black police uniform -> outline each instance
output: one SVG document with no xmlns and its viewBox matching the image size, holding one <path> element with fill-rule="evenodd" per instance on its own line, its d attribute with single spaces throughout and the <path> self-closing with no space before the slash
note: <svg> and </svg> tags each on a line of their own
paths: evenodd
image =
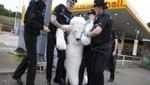
<svg viewBox="0 0 150 85">
<path fill-rule="evenodd" d="M 82 85 L 84 77 L 85 70 L 89 63 L 89 60 L 92 55 L 91 54 L 91 46 L 89 44 L 88 46 L 84 46 L 83 51 L 83 55 L 80 66 L 79 71 L 79 84 L 77 85 Z M 87 71 L 88 71 L 88 70 L 87 69 Z"/>
<path fill-rule="evenodd" d="M 91 38 L 91 43 L 92 49 L 91 47 L 92 53 L 92 55 L 89 60 L 90 60 L 88 67 L 88 85 L 104 85 L 104 77 L 103 73 L 105 68 L 107 65 L 111 52 L 110 36 L 111 34 L 111 20 L 109 15 L 105 13 L 101 13 L 103 14 L 98 15 L 94 23 L 94 29 L 98 26 L 100 26 L 102 28 L 102 32 L 98 35 L 94 37 Z"/>
<path fill-rule="evenodd" d="M 25 31 L 24 29 L 24 35 L 25 43 L 27 51 L 27 55 L 22 61 L 15 71 L 12 77 L 15 79 L 20 78 L 27 68 L 28 68 L 27 74 L 26 85 L 34 85 L 35 76 L 36 72 L 37 59 L 36 46 L 37 41 L 37 37 L 40 33 L 40 30 L 43 30 L 44 20 L 45 8 L 46 6 L 44 2 L 40 1 L 36 2 L 33 0 L 31 1 L 30 2 L 29 7 L 27 9 L 24 20 L 25 20 L 24 22 L 25 26 L 24 24 Z"/>
<path fill-rule="evenodd" d="M 113 52 L 115 47 L 115 39 L 118 39 L 118 35 L 116 30 L 113 30 L 111 36 L 111 41 L 112 49 L 111 55 L 109 59 L 108 66 L 110 73 L 110 79 L 114 80 L 115 76 L 114 74 L 116 65 L 116 57 L 112 55 Z"/>
<path fill-rule="evenodd" d="M 47 48 L 47 69 L 46 74 L 47 72 L 46 77 L 47 79 L 50 83 L 52 76 L 52 63 L 53 57 L 54 47 L 56 43 L 55 35 L 56 33 L 57 27 L 56 27 L 52 24 L 50 23 L 49 27 L 51 31 L 52 32 L 48 33 L 48 37 Z M 63 4 L 60 4 L 57 6 L 56 7 L 53 14 L 57 17 L 57 21 L 61 24 L 63 25 L 64 24 L 69 24 L 71 19 L 73 16 L 71 12 L 69 11 L 68 10 Z M 63 80 L 61 79 L 65 79 L 65 74 L 64 61 L 66 57 L 65 50 L 57 50 L 58 52 L 58 62 L 56 71 L 56 75 L 54 79 L 54 82 L 59 83 Z"/>
</svg>

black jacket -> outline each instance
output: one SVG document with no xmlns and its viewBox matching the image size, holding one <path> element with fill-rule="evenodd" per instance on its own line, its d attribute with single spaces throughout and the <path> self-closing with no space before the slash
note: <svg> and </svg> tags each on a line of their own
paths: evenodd
<svg viewBox="0 0 150 85">
<path fill-rule="evenodd" d="M 44 2 L 43 4 L 43 2 L 39 0 L 40 1 L 36 2 L 32 0 L 31 0 L 29 5 L 25 14 L 24 20 L 25 26 L 24 25 L 25 31 L 25 32 L 31 35 L 39 35 L 40 34 L 40 30 L 43 30 L 44 26 L 43 28 L 44 23 L 45 9 L 46 6 Z"/>
<path fill-rule="evenodd" d="M 92 37 L 91 42 L 91 43 L 93 46 L 97 46 L 110 42 L 111 30 L 111 28 L 112 24 L 111 19 L 109 15 L 105 13 L 103 13 L 99 15 L 94 22 L 94 29 L 98 26 L 100 26 L 102 28 L 102 32 L 98 35 L 94 37 Z"/>
<path fill-rule="evenodd" d="M 69 24 L 71 19 L 72 19 L 73 16 L 71 12 L 69 11 L 68 10 L 63 4 L 60 4 L 56 6 L 53 13 L 57 18 L 57 21 L 61 24 Z M 57 27 L 55 26 L 51 23 L 50 22 L 49 27 L 52 33 L 53 32 L 55 35 Z"/>
</svg>

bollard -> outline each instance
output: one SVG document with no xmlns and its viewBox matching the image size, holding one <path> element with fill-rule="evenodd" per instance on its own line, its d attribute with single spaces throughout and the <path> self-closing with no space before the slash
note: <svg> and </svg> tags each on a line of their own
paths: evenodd
<svg viewBox="0 0 150 85">
<path fill-rule="evenodd" d="M 0 32 L 2 32 L 2 23 L 0 23 Z"/>
</svg>

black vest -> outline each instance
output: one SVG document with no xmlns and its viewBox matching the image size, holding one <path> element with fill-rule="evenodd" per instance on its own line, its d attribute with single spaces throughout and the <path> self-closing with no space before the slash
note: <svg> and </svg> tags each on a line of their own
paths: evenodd
<svg viewBox="0 0 150 85">
<path fill-rule="evenodd" d="M 105 13 L 104 13 L 100 15 L 99 15 L 94 22 L 94 29 L 98 26 L 100 26 L 102 28 L 102 32 L 98 35 L 94 37 L 92 37 L 91 42 L 92 45 L 95 46 L 99 46 L 103 44 L 108 43 L 110 42 L 111 30 L 112 23 L 109 15 Z"/>
<path fill-rule="evenodd" d="M 71 12 L 69 11 L 68 10 L 63 4 L 59 4 L 59 5 L 55 7 L 53 14 L 57 17 L 57 21 L 61 24 L 63 25 L 64 24 L 69 24 L 71 19 L 72 19 L 73 16 Z M 51 23 L 49 24 L 49 28 L 50 28 L 52 32 L 56 33 L 56 30 L 58 28 Z"/>
</svg>

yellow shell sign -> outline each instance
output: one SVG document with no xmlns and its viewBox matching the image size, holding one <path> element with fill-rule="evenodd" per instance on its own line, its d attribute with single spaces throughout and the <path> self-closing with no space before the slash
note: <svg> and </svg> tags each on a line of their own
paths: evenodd
<svg viewBox="0 0 150 85">
<path fill-rule="evenodd" d="M 127 4 L 127 1 L 125 0 L 106 0 L 107 6 L 111 9 L 121 8 L 125 8 Z"/>
<path fill-rule="evenodd" d="M 94 3 L 93 4 L 94 0 L 86 0 L 88 1 L 84 0 L 87 2 L 78 2 L 72 10 L 73 11 L 84 11 L 89 10 L 94 8 L 92 7 Z M 107 4 L 107 5 L 109 8 L 110 9 L 114 9 L 125 8 L 127 3 L 127 1 L 125 0 L 105 0 Z M 52 9 L 53 12 L 55 6 L 53 6 Z"/>
<path fill-rule="evenodd" d="M 106 0 L 107 6 L 110 8 L 108 9 L 112 9 L 125 8 L 126 6 L 126 0 Z M 93 2 L 92 0 L 91 2 L 77 3 L 75 6 L 72 11 L 80 11 L 89 10 L 93 8 L 94 7 L 92 7 L 94 3 Z"/>
</svg>

